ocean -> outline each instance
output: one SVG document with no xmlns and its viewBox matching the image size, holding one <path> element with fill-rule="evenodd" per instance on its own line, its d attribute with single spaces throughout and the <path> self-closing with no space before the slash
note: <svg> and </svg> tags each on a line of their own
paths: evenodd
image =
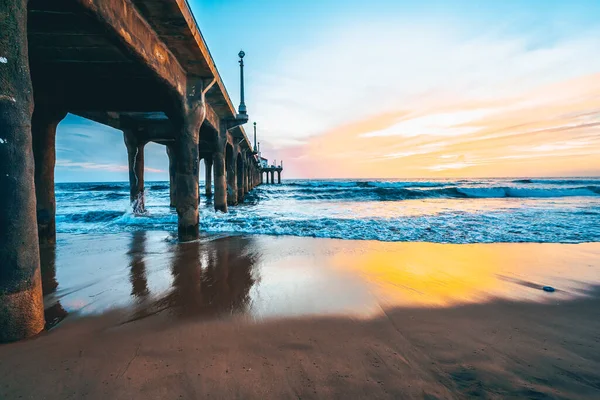
<svg viewBox="0 0 600 400">
<path fill-rule="evenodd" d="M 261 185 L 248 194 L 242 204 L 229 208 L 229 214 L 215 213 L 210 199 L 204 198 L 204 185 L 200 182 L 200 230 L 207 234 L 258 234 L 387 241 L 412 241 L 442 243 L 547 242 L 575 243 L 600 241 L 600 178 L 569 178 L 562 179 L 358 180 L 284 180 L 281 185 Z M 175 210 L 169 207 L 169 182 L 146 182 L 146 197 L 147 215 L 137 216 L 130 211 L 128 182 L 118 183 L 60 183 L 56 184 L 57 228 L 58 233 L 118 233 L 144 230 L 177 231 L 177 216 Z"/>
</svg>

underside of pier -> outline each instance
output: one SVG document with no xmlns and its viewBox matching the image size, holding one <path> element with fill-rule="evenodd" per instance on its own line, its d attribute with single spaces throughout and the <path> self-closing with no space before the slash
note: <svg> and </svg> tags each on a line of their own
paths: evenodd
<svg viewBox="0 0 600 400">
<path fill-rule="evenodd" d="M 39 274 L 39 243 L 54 243 L 56 239 L 54 180 L 56 130 L 59 123 L 69 112 L 123 131 L 130 169 L 130 198 L 135 212 L 144 212 L 144 146 L 151 141 L 166 146 L 170 162 L 171 203 L 177 209 L 179 239 L 183 241 L 198 239 L 199 225 L 198 203 L 199 161 L 204 158 L 209 178 L 211 169 L 214 174 L 215 209 L 226 212 L 228 204 L 237 204 L 254 185 L 244 185 L 247 175 L 258 173 L 258 162 L 242 126 L 248 119 L 247 114 L 236 112 L 186 1 L 182 0 L 9 0 L 0 3 L 0 116 L 0 190 L 6 194 L 0 197 L 0 342 L 12 341 L 37 334 L 44 327 L 43 306 Z M 234 168 L 226 168 L 225 154 L 227 142 L 235 156 Z M 228 181 L 235 187 L 228 189 Z"/>
</svg>

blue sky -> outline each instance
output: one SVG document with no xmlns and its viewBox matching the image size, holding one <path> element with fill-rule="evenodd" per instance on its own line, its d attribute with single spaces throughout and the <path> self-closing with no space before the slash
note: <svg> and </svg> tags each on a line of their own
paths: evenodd
<svg viewBox="0 0 600 400">
<path fill-rule="evenodd" d="M 538 1 L 534 0 L 484 1 L 404 1 L 398 0 L 362 1 L 188 0 L 234 103 L 239 103 L 237 53 L 242 47 L 246 53 L 247 105 L 252 121 L 257 120 L 262 148 L 269 158 L 286 158 L 287 176 L 312 177 L 328 172 L 334 177 L 358 177 L 364 173 L 383 177 L 390 168 L 397 177 L 454 174 L 461 176 L 494 175 L 496 171 L 511 171 L 503 162 L 528 161 L 514 171 L 527 175 L 561 175 L 600 174 L 600 134 L 595 126 L 596 98 L 585 89 L 593 87 L 600 72 L 600 61 L 596 56 L 600 43 L 600 1 Z M 56 181 L 123 181 L 127 179 L 125 146 L 120 132 L 70 115 L 58 126 Z M 146 180 L 166 180 L 167 158 L 163 147 L 152 143 L 146 147 Z M 509 130 L 498 121 L 514 121 L 532 128 L 519 132 Z M 512 141 L 490 136 L 491 131 L 502 130 Z M 566 137 L 551 133 L 566 127 L 573 128 Z M 559 167 L 571 158 L 581 160 L 567 168 Z M 545 129 L 548 135 L 533 133 Z M 356 166 L 358 158 L 366 165 Z M 538 163 L 530 162 L 534 154 Z M 583 130 L 578 125 L 592 126 Z"/>
</svg>

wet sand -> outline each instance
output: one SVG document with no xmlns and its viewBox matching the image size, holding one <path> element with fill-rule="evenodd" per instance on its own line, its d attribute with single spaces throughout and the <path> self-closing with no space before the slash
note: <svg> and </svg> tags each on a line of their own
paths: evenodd
<svg viewBox="0 0 600 400">
<path fill-rule="evenodd" d="M 600 399 L 600 245 L 520 244 L 440 245 L 421 243 L 380 243 L 298 238 L 248 237 L 206 238 L 197 243 L 177 245 L 163 232 L 139 232 L 128 235 L 60 236 L 56 252 L 44 248 L 44 282 L 48 320 L 61 323 L 33 340 L 0 346 L 0 398 L 96 399 L 173 398 L 534 398 Z M 540 290 L 545 284 L 557 288 L 553 294 Z"/>
</svg>

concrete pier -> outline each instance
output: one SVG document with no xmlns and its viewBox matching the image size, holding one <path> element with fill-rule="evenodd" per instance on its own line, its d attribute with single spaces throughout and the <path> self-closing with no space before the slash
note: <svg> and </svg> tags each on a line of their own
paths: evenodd
<svg viewBox="0 0 600 400">
<path fill-rule="evenodd" d="M 130 188 L 130 202 L 132 209 L 135 214 L 140 214 L 145 213 L 144 176 L 144 149 L 146 142 L 138 137 L 139 132 L 134 128 L 124 129 L 124 141 L 127 149 L 128 159 L 129 178 Z"/>
<path fill-rule="evenodd" d="M 270 166 L 263 164 L 260 169 L 259 175 L 259 179 L 260 183 L 263 183 L 263 174 L 265 174 L 265 184 L 275 184 L 275 173 L 277 173 L 277 183 L 281 185 L 281 172 L 283 171 L 283 167 L 281 165 L 279 166 L 272 165 Z"/>
<path fill-rule="evenodd" d="M 0 2 L 0 24 L 2 31 L 0 38 L 0 53 L 2 60 L 0 68 L 0 189 L 2 193 L 0 199 L 0 342 L 14 341 L 35 335 L 44 328 L 44 321 L 36 209 L 34 178 L 34 160 L 32 146 L 31 120 L 34 104 L 32 83 L 30 77 L 27 38 L 27 0 L 11 0 Z"/>
<path fill-rule="evenodd" d="M 244 170 L 245 168 L 243 159 L 242 154 L 238 152 L 236 160 L 236 174 L 237 196 L 237 202 L 242 203 L 245 195 L 244 186 Z"/>
<path fill-rule="evenodd" d="M 238 191 L 237 193 L 236 163 L 237 157 L 235 157 L 234 152 L 233 146 L 228 143 L 226 150 L 227 177 L 227 204 L 232 206 L 237 204 L 237 199 Z"/>
<path fill-rule="evenodd" d="M 227 212 L 227 193 L 226 170 L 226 161 L 223 152 L 213 154 L 214 185 L 214 196 L 213 200 L 215 211 Z"/>
<path fill-rule="evenodd" d="M 35 108 L 32 118 L 32 141 L 35 165 L 35 177 L 36 209 L 38 229 L 38 235 L 40 244 L 50 244 L 56 242 L 55 216 L 56 212 L 54 174 L 56 157 L 55 156 L 55 147 L 56 129 L 59 123 L 67 114 L 65 111 L 56 109 L 39 103 Z"/>
<path fill-rule="evenodd" d="M 188 88 L 188 94 L 182 103 L 180 132 L 175 142 L 175 153 L 177 158 L 176 173 L 176 208 L 178 216 L 178 232 L 180 241 L 188 241 L 197 239 L 199 235 L 198 191 L 199 173 L 199 134 L 200 128 L 206 116 L 205 102 L 202 82 L 198 81 L 191 84 Z"/>
<path fill-rule="evenodd" d="M 177 209 L 179 238 L 183 241 L 195 240 L 199 234 L 198 190 L 200 153 L 206 159 L 206 196 L 214 195 L 214 210 L 227 212 L 227 204 L 238 204 L 252 187 L 251 176 L 258 182 L 261 169 L 256 142 L 253 148 L 242 126 L 249 121 L 241 85 L 241 105 L 236 111 L 187 3 L 179 0 L 154 0 L 147 2 L 128 0 L 81 0 L 59 1 L 33 0 L 7 0 L 0 3 L 0 237 L 0 342 L 16 340 L 35 335 L 43 329 L 44 323 L 40 274 L 39 244 L 56 242 L 54 180 L 56 127 L 67 112 L 123 131 L 128 157 L 130 185 L 130 199 L 139 213 L 144 211 L 144 146 L 151 142 L 164 145 L 169 158 L 170 204 Z M 243 83 L 243 52 L 239 52 L 240 80 Z M 214 177 L 214 193 L 211 193 L 211 172 Z"/>
<path fill-rule="evenodd" d="M 247 163 L 244 169 L 244 191 L 246 195 L 251 189 L 250 185 L 251 177 L 250 178 L 251 172 L 251 168 L 249 164 L 249 160 L 247 160 Z"/>
<path fill-rule="evenodd" d="M 212 158 L 210 155 L 204 158 L 205 164 L 205 194 L 207 198 L 211 198 L 212 196 Z"/>
<path fill-rule="evenodd" d="M 170 186 L 169 184 L 170 194 L 170 207 L 175 207 L 176 203 L 176 165 L 175 150 L 173 144 L 165 145 L 166 150 L 169 160 L 169 180 Z"/>
</svg>

